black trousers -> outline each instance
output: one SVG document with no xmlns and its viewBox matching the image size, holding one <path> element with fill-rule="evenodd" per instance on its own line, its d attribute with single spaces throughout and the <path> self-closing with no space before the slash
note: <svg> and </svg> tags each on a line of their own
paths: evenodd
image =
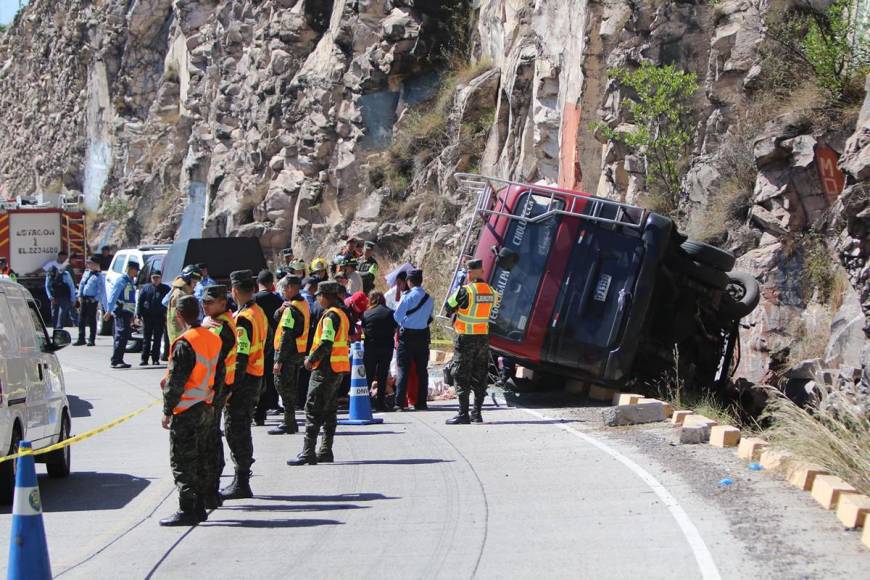
<svg viewBox="0 0 870 580">
<path fill-rule="evenodd" d="M 261 423 L 265 420 L 267 410 L 278 408 L 278 394 L 275 386 L 273 369 L 274 365 L 274 350 L 270 348 L 264 350 L 264 377 L 262 390 L 257 405 L 254 417 L 256 422 Z"/>
<path fill-rule="evenodd" d="M 114 315 L 114 337 L 113 352 L 111 360 L 111 364 L 117 364 L 124 363 L 124 356 L 126 348 L 131 332 L 133 313 L 125 310 L 118 310 Z"/>
<path fill-rule="evenodd" d="M 420 330 L 401 329 L 396 354 L 397 358 L 398 376 L 396 394 L 396 406 L 407 407 L 407 387 L 410 370 L 413 362 L 417 373 L 418 385 L 418 395 L 416 408 L 422 409 L 427 407 L 428 385 L 428 364 L 429 360 L 430 336 L 428 329 Z"/>
<path fill-rule="evenodd" d="M 143 336 L 142 361 L 147 361 L 149 356 L 155 364 L 159 361 L 165 326 L 165 316 L 160 315 L 154 316 L 143 316 Z"/>
<path fill-rule="evenodd" d="M 366 374 L 370 387 L 377 381 L 377 394 L 375 400 L 375 407 L 381 410 L 385 408 L 385 401 L 387 382 L 390 364 L 392 359 L 394 348 L 391 341 L 388 345 L 380 345 L 366 344 L 364 350 L 364 363 Z"/>
<path fill-rule="evenodd" d="M 98 304 L 96 300 L 88 298 L 81 298 L 79 321 L 78 343 L 85 343 L 86 328 L 90 330 L 90 336 L 89 343 L 94 345 L 97 329 L 97 314 Z"/>
</svg>

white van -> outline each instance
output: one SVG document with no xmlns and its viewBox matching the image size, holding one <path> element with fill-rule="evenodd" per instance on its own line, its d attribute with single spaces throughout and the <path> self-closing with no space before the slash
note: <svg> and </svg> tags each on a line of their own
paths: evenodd
<svg viewBox="0 0 870 580">
<path fill-rule="evenodd" d="M 71 342 L 70 334 L 64 330 L 56 330 L 50 339 L 33 297 L 24 287 L 7 279 L 0 279 L 0 456 L 15 453 L 21 440 L 29 440 L 35 451 L 69 438 L 71 427 L 70 413 L 61 366 L 54 353 Z M 49 477 L 66 477 L 70 471 L 70 448 L 66 447 L 60 450 L 36 456 L 37 461 L 46 463 Z M 0 503 L 7 504 L 13 500 L 16 461 L 0 462 Z"/>
</svg>

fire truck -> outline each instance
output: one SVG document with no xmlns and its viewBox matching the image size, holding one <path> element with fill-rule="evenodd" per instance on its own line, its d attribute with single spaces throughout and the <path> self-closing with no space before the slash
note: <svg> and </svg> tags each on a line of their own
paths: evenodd
<svg viewBox="0 0 870 580">
<path fill-rule="evenodd" d="M 470 258 L 482 259 L 487 280 L 501 296 L 490 317 L 490 342 L 494 360 L 508 361 L 508 374 L 519 365 L 551 384 L 569 378 L 610 387 L 649 385 L 674 375 L 697 388 L 724 387 L 739 357 L 738 322 L 758 305 L 760 287 L 750 275 L 732 270 L 736 257 L 724 250 L 685 238 L 671 219 L 643 208 L 579 192 L 470 174 L 455 174 L 461 191 L 476 202 L 473 216 L 464 235 L 453 278 L 453 288 L 464 282 L 464 265 Z M 529 381 L 512 377 L 513 386 Z"/>
<path fill-rule="evenodd" d="M 15 199 L 0 202 L 0 257 L 7 258 L 10 268 L 15 272 L 18 282 L 28 288 L 39 304 L 44 320 L 50 320 L 50 304 L 45 291 L 45 273 L 42 267 L 49 261 L 57 258 L 59 251 L 64 250 L 69 254 L 69 270 L 77 284 L 85 267 L 86 239 L 86 222 L 81 195 L 67 195 L 51 196 L 39 194 L 33 197 L 25 198 L 21 196 Z"/>
</svg>

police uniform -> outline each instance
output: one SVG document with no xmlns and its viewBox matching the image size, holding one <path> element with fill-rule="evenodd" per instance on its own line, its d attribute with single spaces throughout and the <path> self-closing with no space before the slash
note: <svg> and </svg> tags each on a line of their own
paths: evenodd
<svg viewBox="0 0 870 580">
<path fill-rule="evenodd" d="M 310 321 L 310 309 L 308 303 L 302 295 L 297 293 L 280 315 L 274 338 L 274 357 L 276 365 L 280 364 L 280 372 L 274 373 L 276 388 L 281 396 L 284 408 L 284 423 L 268 432 L 269 434 L 296 433 L 298 429 L 295 418 L 296 396 L 300 368 L 307 350 Z M 297 286 L 301 286 L 301 278 L 291 275 L 289 283 Z M 267 369 L 268 373 L 274 369 Z"/>
<path fill-rule="evenodd" d="M 459 405 L 459 414 L 446 422 L 449 424 L 466 424 L 470 422 L 482 422 L 481 412 L 487 389 L 489 362 L 489 320 L 492 309 L 498 299 L 498 294 L 490 285 L 482 281 L 473 281 L 457 289 L 447 300 L 447 312 L 455 315 L 453 324 L 456 334 L 454 345 L 453 371 Z M 481 260 L 473 260 L 468 263 L 469 270 L 482 268 Z M 474 409 L 469 416 L 469 400 L 472 390 L 474 394 Z"/>
<path fill-rule="evenodd" d="M 208 483 L 204 477 L 206 460 L 205 449 L 212 412 L 213 388 L 220 360 L 221 340 L 214 334 L 203 328 L 196 321 L 172 344 L 168 369 L 163 388 L 164 415 L 172 417 L 170 425 L 170 459 L 173 475 L 179 494 L 179 512 L 172 517 L 160 521 L 161 525 L 193 525 L 206 519 L 204 496 L 208 493 Z M 192 297 L 185 299 L 196 300 Z"/>
<path fill-rule="evenodd" d="M 339 291 L 338 284 L 334 282 L 319 282 L 317 295 L 327 295 L 336 298 L 335 304 L 326 310 L 317 325 L 311 352 L 308 356 L 307 361 L 313 370 L 311 375 L 305 409 L 306 415 L 305 437 L 303 449 L 296 459 L 288 461 L 289 465 L 315 464 L 319 462 L 333 462 L 332 446 L 337 424 L 337 398 L 338 390 L 344 376 L 350 372 L 349 347 L 349 318 L 339 306 L 337 296 Z M 315 455 L 316 440 L 322 426 L 323 436 L 320 448 Z"/>
<path fill-rule="evenodd" d="M 235 499 L 253 497 L 249 486 L 250 468 L 254 460 L 251 427 L 256 405 L 259 398 L 264 374 L 264 349 L 268 328 L 266 317 L 261 308 L 253 301 L 254 279 L 251 270 L 231 272 L 231 283 L 234 287 L 252 290 L 252 298 L 238 309 L 235 316 L 237 347 L 237 360 L 235 384 L 228 396 L 226 407 L 225 434 L 235 468 L 235 477 L 231 485 L 220 492 L 224 499 Z"/>
<path fill-rule="evenodd" d="M 111 364 L 113 368 L 130 368 L 124 361 L 124 356 L 131 331 L 132 323 L 136 307 L 135 296 L 135 282 L 126 272 L 113 286 L 112 295 L 108 303 L 108 308 L 114 317 L 114 340 Z M 138 264 L 131 262 L 128 266 L 128 270 L 134 266 L 138 274 Z"/>
<path fill-rule="evenodd" d="M 205 500 L 207 509 L 219 507 L 222 501 L 219 491 L 220 477 L 225 466 L 225 461 L 221 428 L 221 422 L 228 392 L 232 389 L 235 382 L 237 352 L 236 351 L 236 325 L 231 313 L 227 311 L 211 319 L 210 331 L 221 339 L 220 359 L 214 385 L 213 412 L 207 429 L 208 433 L 205 446 L 205 476 L 208 489 Z M 213 285 L 205 289 L 202 299 L 204 303 L 227 296 L 227 287 L 222 285 Z"/>
</svg>

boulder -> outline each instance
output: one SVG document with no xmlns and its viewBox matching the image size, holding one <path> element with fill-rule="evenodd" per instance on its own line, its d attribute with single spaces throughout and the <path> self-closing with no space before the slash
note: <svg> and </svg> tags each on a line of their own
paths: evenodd
<svg viewBox="0 0 870 580">
<path fill-rule="evenodd" d="M 626 405 L 620 405 L 608 408 L 602 411 L 602 417 L 605 425 L 610 426 L 621 426 L 662 421 L 666 420 L 665 411 L 663 404 L 659 402 L 654 403 L 642 403 Z"/>
</svg>

